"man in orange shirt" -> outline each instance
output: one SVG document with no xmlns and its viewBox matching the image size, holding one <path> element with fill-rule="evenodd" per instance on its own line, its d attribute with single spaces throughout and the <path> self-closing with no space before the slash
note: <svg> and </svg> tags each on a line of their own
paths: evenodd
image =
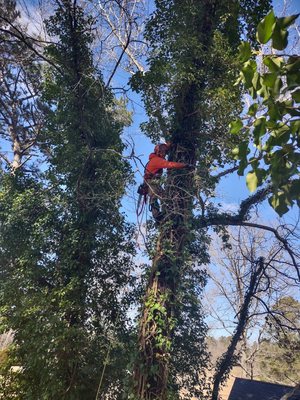
<svg viewBox="0 0 300 400">
<path fill-rule="evenodd" d="M 145 168 L 144 181 L 148 188 L 148 192 L 150 200 L 149 203 L 150 209 L 154 218 L 157 223 L 162 219 L 162 215 L 158 201 L 158 198 L 162 199 L 163 193 L 163 188 L 162 190 L 160 179 L 162 175 L 164 168 L 169 169 L 181 169 L 186 167 L 190 167 L 189 165 L 181 162 L 174 162 L 165 160 L 166 155 L 169 150 L 171 146 L 170 142 L 165 144 L 159 144 L 154 147 L 154 152 L 150 154 L 148 163 Z"/>
</svg>

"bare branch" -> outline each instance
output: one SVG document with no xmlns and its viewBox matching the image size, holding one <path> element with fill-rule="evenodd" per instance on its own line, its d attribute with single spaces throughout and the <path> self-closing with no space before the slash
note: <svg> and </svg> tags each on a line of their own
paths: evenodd
<svg viewBox="0 0 300 400">
<path fill-rule="evenodd" d="M 24 44 L 40 58 L 52 66 L 61 74 L 63 73 L 61 69 L 51 60 L 43 55 L 42 53 L 38 51 L 32 43 L 33 40 L 34 42 L 34 38 L 24 34 L 23 32 L 2 15 L 0 15 L 0 19 L 1 19 L 8 24 L 12 28 L 14 28 L 12 30 L 8 29 L 0 28 L 0 32 L 1 31 L 13 37 L 14 37 Z"/>
</svg>

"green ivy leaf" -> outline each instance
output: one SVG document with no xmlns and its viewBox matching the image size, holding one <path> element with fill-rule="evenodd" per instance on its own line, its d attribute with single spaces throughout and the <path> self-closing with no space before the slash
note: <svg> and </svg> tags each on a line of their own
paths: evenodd
<svg viewBox="0 0 300 400">
<path fill-rule="evenodd" d="M 276 129 L 277 128 L 277 124 L 276 122 L 269 119 L 270 120 L 266 121 L 266 128 L 270 130 Z M 277 102 L 276 105 L 277 107 Z"/>
<path fill-rule="evenodd" d="M 266 132 L 266 117 L 264 116 L 260 117 L 254 122 L 254 128 L 253 132 L 254 138 L 254 142 L 257 146 L 259 144 L 260 140 L 259 140 L 261 136 L 263 136 Z"/>
<path fill-rule="evenodd" d="M 287 79 L 287 86 L 289 90 L 292 90 L 296 88 L 300 85 L 300 74 L 296 73 L 289 73 L 286 75 Z"/>
<path fill-rule="evenodd" d="M 241 62 L 245 62 L 248 61 L 252 54 L 252 52 L 251 47 L 249 42 L 245 42 L 243 41 L 238 48 L 239 50 L 239 55 L 238 57 Z"/>
<path fill-rule="evenodd" d="M 237 160 L 240 159 L 244 159 L 247 157 L 248 151 L 248 143 L 246 142 L 242 142 L 236 147 L 232 150 L 232 154 L 233 154 L 235 159 Z"/>
<path fill-rule="evenodd" d="M 290 137 L 290 129 L 288 126 L 284 125 L 275 130 L 272 131 L 270 139 L 268 141 L 271 146 L 282 146 L 287 143 Z"/>
<path fill-rule="evenodd" d="M 285 49 L 288 43 L 288 33 L 285 29 L 281 29 L 277 23 L 274 28 L 274 31 L 272 35 L 272 47 L 278 50 L 282 50 Z"/>
<path fill-rule="evenodd" d="M 290 26 L 296 20 L 300 14 L 300 13 L 280 18 L 277 19 L 277 24 L 278 24 L 280 28 L 286 28 Z"/>
<path fill-rule="evenodd" d="M 292 134 L 299 133 L 300 133 L 300 119 L 296 120 L 293 120 L 291 123 L 291 130 Z"/>
<path fill-rule="evenodd" d="M 300 68 L 300 56 L 292 56 L 291 58 L 290 56 L 285 67 L 286 70 L 290 73 L 298 72 L 299 74 Z"/>
<path fill-rule="evenodd" d="M 277 213 L 280 217 L 289 211 L 288 205 L 291 205 L 291 203 L 288 199 L 286 194 L 283 192 L 279 192 L 274 194 L 273 195 L 269 200 L 268 199 L 269 203 L 272 207 Z"/>
<path fill-rule="evenodd" d="M 255 171 L 251 171 L 247 174 L 246 179 L 247 186 L 250 192 L 254 192 L 257 188 L 258 184 L 258 178 Z"/>
<path fill-rule="evenodd" d="M 300 89 L 296 90 L 296 91 L 292 93 L 292 97 L 295 102 L 300 103 Z"/>
<path fill-rule="evenodd" d="M 243 124 L 241 120 L 240 119 L 236 119 L 238 120 L 232 121 L 229 125 L 230 129 L 230 133 L 233 134 L 238 134 L 243 126 Z"/>
<path fill-rule="evenodd" d="M 281 116 L 280 110 L 276 103 L 272 102 L 270 102 L 268 106 L 268 113 L 270 117 L 271 120 L 276 121 L 281 118 L 282 114 Z M 268 123 L 268 127 L 270 126 Z"/>
<path fill-rule="evenodd" d="M 248 115 L 253 116 L 255 116 L 258 109 L 258 103 L 254 103 L 249 107 L 248 111 Z"/>
<path fill-rule="evenodd" d="M 250 152 L 248 148 L 248 144 L 245 140 L 244 142 L 240 143 L 237 147 L 232 150 L 232 153 L 235 160 L 240 160 L 239 168 L 237 172 L 239 176 L 243 175 L 244 171 L 248 164 L 247 158 L 247 154 Z"/>
<path fill-rule="evenodd" d="M 283 85 L 282 81 L 280 77 L 277 77 L 275 81 L 274 85 L 272 89 L 273 94 L 275 95 L 279 95 L 280 93 L 280 91 Z"/>
<path fill-rule="evenodd" d="M 261 88 L 261 77 L 259 73 L 257 72 L 255 72 L 252 79 L 252 84 L 253 88 L 257 91 Z"/>
<path fill-rule="evenodd" d="M 276 20 L 273 9 L 271 10 L 267 16 L 258 24 L 257 31 L 257 38 L 260 43 L 263 44 L 267 43 L 270 39 L 272 35 L 273 30 Z"/>
<path fill-rule="evenodd" d="M 264 98 L 264 100 L 267 100 L 269 97 L 270 96 L 269 89 L 267 86 L 262 83 L 261 85 L 261 87 L 257 92 L 260 96 Z M 260 81 L 262 82 L 262 80 Z"/>
<path fill-rule="evenodd" d="M 268 67 L 271 72 L 278 72 L 282 66 L 283 64 L 283 59 L 282 57 L 272 56 L 268 56 L 263 59 L 263 63 Z"/>
<path fill-rule="evenodd" d="M 242 78 L 244 83 L 247 88 L 251 88 L 252 86 L 252 80 L 257 69 L 257 66 L 255 62 L 256 61 L 250 60 L 249 61 L 245 63 L 242 69 L 241 74 Z"/>
<path fill-rule="evenodd" d="M 237 172 L 239 176 L 245 175 L 244 174 L 244 172 L 248 165 L 247 159 L 242 159 L 240 162 L 239 167 Z"/>
<path fill-rule="evenodd" d="M 277 73 L 267 73 L 262 76 L 262 77 L 264 85 L 271 88 L 273 87 L 277 78 Z"/>
</svg>

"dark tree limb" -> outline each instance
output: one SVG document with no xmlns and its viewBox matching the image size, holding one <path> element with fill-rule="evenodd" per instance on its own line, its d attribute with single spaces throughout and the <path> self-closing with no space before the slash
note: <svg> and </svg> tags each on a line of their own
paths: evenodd
<svg viewBox="0 0 300 400">
<path fill-rule="evenodd" d="M 225 226 L 247 226 L 255 228 L 260 229 L 266 230 L 273 233 L 277 240 L 282 243 L 283 247 L 289 255 L 296 270 L 297 275 L 300 282 L 300 275 L 299 266 L 296 260 L 295 255 L 293 251 L 290 247 L 287 239 L 280 235 L 278 231 L 274 228 L 266 225 L 250 222 L 248 221 L 249 217 L 249 213 L 253 206 L 257 205 L 264 201 L 267 197 L 272 191 L 272 186 L 270 186 L 265 188 L 258 191 L 253 195 L 242 201 L 239 211 L 235 214 L 225 213 L 212 213 L 207 215 L 203 217 L 198 218 L 194 223 L 195 228 L 201 228 L 205 227 L 222 225 Z"/>
<path fill-rule="evenodd" d="M 235 214 L 225 213 L 210 213 L 203 217 L 199 218 L 194 221 L 194 228 L 202 228 L 217 225 L 239 225 L 243 223 L 249 219 L 249 214 L 252 207 L 259 204 L 263 202 L 272 191 L 272 187 L 270 186 L 258 191 L 253 195 L 242 201 L 240 207 L 239 211 Z"/>
<path fill-rule="evenodd" d="M 131 30 L 130 30 L 128 35 L 126 43 L 123 45 L 122 46 L 122 51 L 119 57 L 111 74 L 106 85 L 106 88 L 108 88 L 110 84 L 112 79 L 116 72 L 127 49 L 130 43 L 131 34 Z"/>
<path fill-rule="evenodd" d="M 249 287 L 245 295 L 243 303 L 238 314 L 239 318 L 237 326 L 230 343 L 228 348 L 221 358 L 218 363 L 217 369 L 214 378 L 214 383 L 212 393 L 212 400 L 218 400 L 218 398 L 220 387 L 228 375 L 233 365 L 232 360 L 234 356 L 238 343 L 240 340 L 245 329 L 248 319 L 250 305 L 258 287 L 258 283 L 264 272 L 265 266 L 264 260 L 261 256 L 258 261 L 253 264 L 253 269 L 250 280 Z"/>
<path fill-rule="evenodd" d="M 234 172 L 238 170 L 239 168 L 239 166 L 235 166 L 233 167 L 223 171 L 218 174 L 214 176 L 213 177 L 213 178 L 218 180 L 219 179 L 222 177 Z"/>
</svg>

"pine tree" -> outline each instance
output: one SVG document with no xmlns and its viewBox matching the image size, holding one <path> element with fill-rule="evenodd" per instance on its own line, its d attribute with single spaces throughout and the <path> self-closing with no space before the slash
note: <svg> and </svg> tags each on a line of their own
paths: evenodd
<svg viewBox="0 0 300 400">
<path fill-rule="evenodd" d="M 26 29 L 20 24 L 19 20 L 20 14 L 17 10 L 15 1 L 7 0 L 9 1 L 0 1 L 0 26 L 1 30 L 0 37 L 1 41 L 0 48 L 1 59 L 0 64 L 0 137 L 2 142 L 0 156 L 5 168 L 14 173 L 26 163 L 32 159 L 37 137 L 40 133 L 43 121 L 43 114 L 39 97 L 41 90 L 41 67 L 38 62 L 36 54 L 23 42 L 14 37 L 15 32 L 23 32 L 24 36 L 26 35 Z"/>
</svg>

